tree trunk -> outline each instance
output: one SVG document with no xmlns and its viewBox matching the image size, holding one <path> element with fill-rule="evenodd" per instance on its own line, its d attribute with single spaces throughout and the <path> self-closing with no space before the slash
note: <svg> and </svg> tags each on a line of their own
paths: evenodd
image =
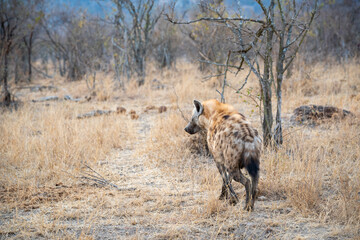
<svg viewBox="0 0 360 240">
<path fill-rule="evenodd" d="M 19 58 L 16 53 L 15 60 L 15 64 L 14 62 L 15 66 L 15 70 L 14 75 L 15 84 L 18 84 L 20 80 L 19 71 Z"/>
<path fill-rule="evenodd" d="M 60 76 L 63 77 L 65 73 L 64 74 L 63 68 L 61 63 L 62 59 L 60 58 L 58 58 L 59 70 Z"/>
<path fill-rule="evenodd" d="M 27 49 L 27 57 L 28 73 L 28 77 L 27 81 L 30 83 L 31 82 L 32 72 L 31 58 L 32 52 L 32 46 L 33 32 L 32 30 L 29 36 L 28 41 L 27 41 L 26 37 L 23 38 L 25 45 Z"/>
<path fill-rule="evenodd" d="M 282 127 L 281 114 L 282 94 L 282 84 L 284 73 L 284 64 L 286 49 L 284 49 L 284 46 L 283 33 L 281 33 L 280 38 L 280 42 L 279 51 L 276 69 L 277 74 L 276 79 L 277 86 L 276 89 L 277 104 L 276 121 L 276 125 L 274 133 L 274 137 L 275 143 L 280 146 L 283 142 Z"/>
<path fill-rule="evenodd" d="M 144 85 L 145 81 L 145 56 L 142 56 L 142 52 L 141 54 L 140 51 L 136 57 L 137 68 L 138 80 L 138 86 L 140 86 Z"/>
<path fill-rule="evenodd" d="M 8 52 L 5 52 L 4 57 L 3 74 L 2 73 L 3 91 L 4 95 L 3 99 L 2 99 L 6 107 L 10 106 L 11 100 L 11 95 L 8 89 L 8 78 L 7 80 L 8 74 Z"/>
<path fill-rule="evenodd" d="M 62 71 L 62 75 L 60 76 L 65 76 L 65 75 L 68 70 L 66 67 L 67 61 L 65 57 L 63 55 L 61 59 L 62 61 L 62 65 L 59 66 L 62 66 L 61 73 Z"/>
<path fill-rule="evenodd" d="M 276 125 L 274 133 L 274 138 L 275 142 L 277 145 L 281 145 L 283 142 L 282 128 L 281 115 L 282 94 L 282 92 L 281 88 L 283 77 L 283 73 L 280 73 L 280 75 L 278 71 L 277 84 L 276 94 L 277 100 L 277 106 L 276 121 Z"/>
<path fill-rule="evenodd" d="M 263 134 L 264 146 L 271 144 L 272 138 L 272 127 L 273 123 L 272 106 L 272 94 L 271 83 L 272 77 L 271 73 L 272 67 L 272 59 L 273 37 L 274 32 L 272 28 L 268 27 L 266 31 L 266 48 L 264 60 L 264 72 L 262 82 L 263 82 L 262 87 L 263 100 L 264 110 L 264 116 L 262 125 L 263 129 Z M 268 22 L 271 22 L 273 20 L 274 12 L 274 1 L 272 0 L 269 8 L 270 12 L 270 16 L 268 16 Z"/>
<path fill-rule="evenodd" d="M 28 81 L 30 84 L 32 77 L 32 66 L 31 62 L 32 50 L 32 43 L 33 33 L 32 31 L 29 38 L 28 49 L 28 60 L 27 58 L 28 62 Z"/>
<path fill-rule="evenodd" d="M 278 145 L 282 145 L 283 143 L 282 126 L 281 114 L 282 96 L 282 83 L 284 75 L 284 64 L 286 53 L 288 49 L 288 47 L 286 47 L 289 43 L 292 31 L 291 25 L 288 29 L 287 36 L 288 36 L 288 40 L 285 46 L 285 39 L 286 27 L 284 19 L 283 21 L 282 28 L 279 34 L 279 45 L 277 61 L 276 66 L 276 94 L 277 102 L 276 123 L 274 133 L 274 140 L 277 146 Z M 281 13 L 282 15 L 282 11 L 281 9 Z"/>
<path fill-rule="evenodd" d="M 264 88 L 262 89 L 263 99 L 263 103 L 264 107 L 263 112 L 264 114 L 262 126 L 263 128 L 263 134 L 264 146 L 268 146 L 271 142 L 272 137 L 271 128 L 272 130 L 273 121 L 271 97 L 271 85 L 269 81 L 265 81 L 264 84 Z"/>
</svg>

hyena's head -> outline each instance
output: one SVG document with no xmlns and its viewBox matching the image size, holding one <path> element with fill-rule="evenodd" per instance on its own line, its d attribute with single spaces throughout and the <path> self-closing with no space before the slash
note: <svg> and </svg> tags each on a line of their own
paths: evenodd
<svg viewBox="0 0 360 240">
<path fill-rule="evenodd" d="M 199 101 L 195 100 L 194 101 L 194 108 L 192 117 L 190 121 L 187 125 L 184 130 L 188 133 L 190 134 L 194 134 L 200 131 L 203 127 L 200 120 L 200 116 L 203 114 L 204 108 L 202 104 Z"/>
</svg>

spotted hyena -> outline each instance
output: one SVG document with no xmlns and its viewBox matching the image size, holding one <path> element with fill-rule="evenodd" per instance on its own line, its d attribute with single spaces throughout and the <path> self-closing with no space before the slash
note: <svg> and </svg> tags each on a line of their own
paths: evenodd
<svg viewBox="0 0 360 240">
<path fill-rule="evenodd" d="M 193 115 L 191 120 L 186 127 L 185 131 L 190 134 L 194 134 L 205 128 L 207 132 L 207 141 L 209 149 L 213 156 L 217 167 L 221 175 L 223 182 L 220 199 L 230 198 L 231 202 L 235 204 L 238 202 L 238 198 L 232 187 L 231 183 L 232 179 L 243 184 L 246 190 L 246 204 L 244 209 L 248 210 L 252 210 L 254 206 L 256 190 L 258 183 L 259 177 L 260 157 L 260 153 L 262 145 L 260 137 L 257 130 L 253 128 L 243 115 L 237 111 L 230 105 L 221 103 L 214 99 L 205 101 L 202 103 L 194 99 L 194 106 Z M 244 167 L 247 170 L 251 178 L 251 183 L 248 178 L 243 175 L 241 171 Z"/>
</svg>

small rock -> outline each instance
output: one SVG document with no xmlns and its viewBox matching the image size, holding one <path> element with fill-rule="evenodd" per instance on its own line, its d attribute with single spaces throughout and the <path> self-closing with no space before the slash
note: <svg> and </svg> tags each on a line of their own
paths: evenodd
<svg viewBox="0 0 360 240">
<path fill-rule="evenodd" d="M 158 109 L 159 113 L 162 113 L 167 111 L 167 107 L 165 106 L 160 106 Z"/>
<path fill-rule="evenodd" d="M 139 115 L 137 115 L 135 110 L 131 110 L 130 112 L 130 116 L 132 120 L 135 120 L 139 118 Z"/>
<path fill-rule="evenodd" d="M 135 114 L 131 114 L 131 119 L 133 120 L 137 120 L 139 117 L 139 115 Z"/>
<path fill-rule="evenodd" d="M 125 114 L 127 110 L 123 107 L 117 107 L 116 112 L 119 114 Z"/>
</svg>

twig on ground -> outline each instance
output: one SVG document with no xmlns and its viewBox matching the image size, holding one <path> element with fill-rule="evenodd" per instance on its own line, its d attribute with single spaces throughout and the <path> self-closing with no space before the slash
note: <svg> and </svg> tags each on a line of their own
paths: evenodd
<svg viewBox="0 0 360 240">
<path fill-rule="evenodd" d="M 82 176 L 75 176 L 69 172 L 63 171 L 75 178 L 79 179 L 83 181 L 85 180 L 93 182 L 99 185 L 112 187 L 113 188 L 119 191 L 133 191 L 137 189 L 135 188 L 121 188 L 118 186 L 105 179 L 104 177 L 89 166 L 88 164 L 84 163 L 83 163 L 85 167 L 93 173 L 94 174 L 92 174 L 88 172 L 82 172 Z"/>
<path fill-rule="evenodd" d="M 88 164 L 84 163 L 83 163 L 85 167 L 91 171 L 92 172 L 96 174 L 97 175 L 93 175 L 89 173 L 85 172 L 83 172 L 84 175 L 79 178 L 89 180 L 94 182 L 105 186 L 107 185 L 114 188 L 118 190 L 125 190 L 118 187 L 118 186 L 112 183 L 107 180 L 101 175 L 89 166 Z"/>
</svg>

